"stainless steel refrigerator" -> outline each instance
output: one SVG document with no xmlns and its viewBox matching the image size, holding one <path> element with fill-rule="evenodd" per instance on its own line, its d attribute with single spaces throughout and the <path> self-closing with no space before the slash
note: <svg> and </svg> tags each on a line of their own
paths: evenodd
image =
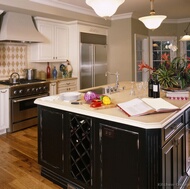
<svg viewBox="0 0 190 189">
<path fill-rule="evenodd" d="M 107 76 L 106 78 L 105 73 L 107 70 L 107 47 L 106 45 L 94 44 L 81 43 L 81 52 L 80 71 L 80 89 L 83 89 L 107 84 Z"/>
</svg>

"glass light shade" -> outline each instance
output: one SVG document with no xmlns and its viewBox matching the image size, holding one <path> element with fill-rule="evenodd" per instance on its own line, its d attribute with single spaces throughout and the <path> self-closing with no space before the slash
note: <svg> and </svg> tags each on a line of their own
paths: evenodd
<svg viewBox="0 0 190 189">
<path fill-rule="evenodd" d="M 184 35 L 180 40 L 181 41 L 190 41 L 190 35 L 186 35 L 188 34 Z"/>
<path fill-rule="evenodd" d="M 92 7 L 98 16 L 99 15 L 101 17 L 110 17 L 115 14 L 115 13 L 118 8 L 125 0 L 86 0 L 86 4 Z"/>
<path fill-rule="evenodd" d="M 151 16 L 147 16 L 139 18 L 140 21 L 144 23 L 143 24 L 149 29 L 153 29 L 152 30 L 156 29 L 160 26 L 162 22 L 167 16 L 161 15 L 149 15 Z"/>
</svg>

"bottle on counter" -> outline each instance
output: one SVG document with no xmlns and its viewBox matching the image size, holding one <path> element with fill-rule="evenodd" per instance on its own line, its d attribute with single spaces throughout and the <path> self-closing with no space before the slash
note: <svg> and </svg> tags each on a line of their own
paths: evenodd
<svg viewBox="0 0 190 189">
<path fill-rule="evenodd" d="M 55 65 L 54 68 L 52 72 L 53 79 L 57 79 L 57 71 Z"/>
<path fill-rule="evenodd" d="M 153 83 L 153 98 L 159 98 L 160 96 L 160 87 L 159 82 L 157 78 L 158 77 L 156 77 Z"/>
<path fill-rule="evenodd" d="M 153 82 L 154 82 L 152 78 L 152 76 L 151 74 L 148 82 L 148 97 L 153 97 Z"/>
<path fill-rule="evenodd" d="M 47 64 L 47 72 L 46 70 L 47 75 L 47 79 L 50 78 L 50 70 L 49 61 Z"/>
</svg>

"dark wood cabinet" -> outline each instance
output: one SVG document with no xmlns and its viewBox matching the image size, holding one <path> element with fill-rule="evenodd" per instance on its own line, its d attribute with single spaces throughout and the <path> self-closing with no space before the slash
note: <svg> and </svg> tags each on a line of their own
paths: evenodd
<svg viewBox="0 0 190 189">
<path fill-rule="evenodd" d="M 39 117 L 38 138 L 39 138 L 38 143 L 38 157 L 39 163 L 43 166 L 48 168 L 53 171 L 57 173 L 63 173 L 64 171 L 64 156 L 62 156 L 64 149 L 64 136 L 63 138 L 64 132 L 64 116 L 63 112 L 59 111 L 55 111 L 54 109 L 41 107 L 39 111 Z"/>
<path fill-rule="evenodd" d="M 126 188 L 137 189 L 139 185 L 139 133 L 124 129 L 114 127 L 114 125 L 106 125 L 100 123 L 100 134 L 99 139 L 101 152 L 100 153 L 101 167 L 100 171 L 101 175 L 101 188 L 106 189 L 118 189 L 116 188 L 124 189 Z"/>
<path fill-rule="evenodd" d="M 185 148 L 186 140 L 184 118 L 183 113 L 178 116 L 163 128 L 149 129 L 145 129 L 129 125 L 91 117 L 79 114 L 42 106 L 38 106 L 39 118 L 38 136 L 39 154 L 38 152 L 39 163 L 42 167 L 42 175 L 64 188 L 81 189 L 124 189 L 128 188 L 133 189 L 154 189 L 183 188 L 185 183 L 189 180 L 186 171 L 186 146 Z"/>
<path fill-rule="evenodd" d="M 162 183 L 159 183 L 160 186 L 165 189 L 170 188 L 177 188 L 175 189 L 182 187 L 185 180 L 187 176 L 185 168 L 185 128 L 183 127 L 177 134 L 173 136 L 167 144 L 163 147 L 162 159 L 163 163 L 162 161 L 163 172 Z"/>
</svg>

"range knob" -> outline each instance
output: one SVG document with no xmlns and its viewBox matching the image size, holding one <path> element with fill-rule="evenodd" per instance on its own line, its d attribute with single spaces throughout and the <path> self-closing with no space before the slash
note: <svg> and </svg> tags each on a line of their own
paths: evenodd
<svg viewBox="0 0 190 189">
<path fill-rule="evenodd" d="M 40 90 L 37 88 L 34 90 L 37 92 Z"/>
<path fill-rule="evenodd" d="M 36 92 L 35 91 L 35 88 L 32 88 L 32 93 Z"/>
<path fill-rule="evenodd" d="M 31 90 L 29 87 L 26 91 L 28 95 L 31 91 Z"/>
<path fill-rule="evenodd" d="M 19 94 L 23 94 L 23 89 L 20 89 L 19 92 Z"/>
<path fill-rule="evenodd" d="M 43 86 L 43 90 L 46 91 L 47 90 L 47 86 Z"/>
<path fill-rule="evenodd" d="M 17 95 L 17 90 L 14 90 L 13 93 L 15 95 Z"/>
<path fill-rule="evenodd" d="M 42 87 L 37 88 L 39 89 L 39 92 L 42 92 Z"/>
</svg>

